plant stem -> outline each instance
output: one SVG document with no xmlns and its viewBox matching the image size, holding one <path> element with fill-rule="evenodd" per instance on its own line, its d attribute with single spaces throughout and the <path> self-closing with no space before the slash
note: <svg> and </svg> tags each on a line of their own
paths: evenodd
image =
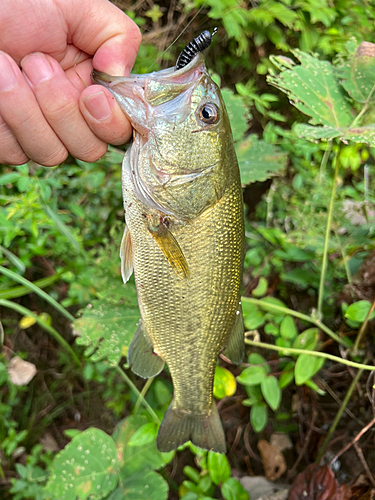
<svg viewBox="0 0 375 500">
<path fill-rule="evenodd" d="M 332 140 L 327 143 L 327 145 L 326 150 L 325 150 L 320 167 L 319 178 L 319 183 L 321 183 L 323 178 L 323 176 L 325 173 L 326 166 L 329 158 L 329 156 L 332 150 Z"/>
<path fill-rule="evenodd" d="M 316 459 L 316 463 L 319 464 L 322 458 L 326 451 L 328 445 L 336 428 L 349 401 L 356 385 L 363 372 L 364 368 L 363 368 L 358 371 L 356 375 L 353 379 L 351 384 L 339 409 L 331 426 L 328 432 L 320 449 Z M 368 359 L 366 357 L 364 363 L 367 363 Z"/>
<path fill-rule="evenodd" d="M 366 330 L 367 325 L 370 318 L 375 308 L 375 299 L 370 308 L 363 323 L 357 336 L 356 340 L 352 349 L 352 355 L 356 356 L 358 349 L 359 345 Z"/>
<path fill-rule="evenodd" d="M 133 383 L 123 370 L 117 365 L 116 365 L 115 369 L 121 376 L 129 387 L 134 393 L 138 398 L 141 398 L 141 401 L 149 413 L 150 415 L 157 424 L 160 424 L 160 421 L 158 417 L 152 408 Z"/>
<path fill-rule="evenodd" d="M 336 193 L 336 187 L 339 168 L 340 163 L 339 160 L 339 152 L 336 158 L 336 163 L 334 175 L 330 201 L 328 209 L 328 213 L 324 245 L 323 253 L 322 266 L 320 278 L 320 282 L 318 296 L 318 302 L 317 309 L 318 315 L 320 319 L 323 317 L 322 312 L 324 292 L 324 284 L 326 272 L 327 265 L 328 251 L 329 241 L 331 226 L 334 202 Z"/>
<path fill-rule="evenodd" d="M 145 396 L 155 377 L 152 377 L 148 379 L 142 389 L 135 405 L 133 413 L 134 415 L 138 412 L 140 404 L 145 397 Z"/>
<path fill-rule="evenodd" d="M 28 280 L 14 272 L 0 265 L 0 273 L 1 273 L 17 281 L 31 290 L 48 302 L 57 310 L 66 317 L 69 321 L 74 322 L 75 318 L 62 306 L 55 300 L 44 291 L 34 284 Z"/>
<path fill-rule="evenodd" d="M 39 316 L 28 309 L 14 302 L 3 299 L 0 299 L 0 306 L 7 307 L 16 311 L 25 316 L 29 316 L 35 319 L 36 322 L 44 329 L 51 334 L 54 339 L 69 353 L 74 360 L 77 366 L 81 368 L 81 364 L 79 359 L 76 354 L 72 348 L 64 338 L 51 326 L 40 318 Z"/>
<path fill-rule="evenodd" d="M 371 90 L 365 102 L 363 107 L 359 113 L 355 118 L 349 127 L 350 128 L 352 128 L 357 125 L 357 124 L 367 110 L 373 94 L 375 90 L 375 85 L 374 85 Z"/>
<path fill-rule="evenodd" d="M 261 300 L 247 297 L 242 297 L 241 301 L 251 303 L 271 312 L 277 312 L 293 316 L 300 319 L 313 324 L 319 328 L 326 333 L 334 340 L 345 347 L 348 347 L 346 343 L 336 334 L 320 321 L 320 320 L 288 308 L 265 302 Z"/>
<path fill-rule="evenodd" d="M 276 351 L 281 352 L 286 356 L 290 354 L 299 354 L 297 355 L 306 354 L 332 360 L 332 361 L 356 368 L 363 370 L 375 371 L 375 366 L 370 366 L 343 359 L 339 357 L 322 352 L 302 349 L 293 348 L 285 347 L 281 347 L 261 342 L 256 341 L 252 341 L 246 338 L 245 339 L 245 343 L 257 347 L 261 347 L 267 349 Z"/>
</svg>

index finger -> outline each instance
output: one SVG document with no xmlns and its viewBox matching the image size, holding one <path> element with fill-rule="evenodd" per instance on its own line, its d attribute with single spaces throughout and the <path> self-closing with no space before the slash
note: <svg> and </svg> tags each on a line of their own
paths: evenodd
<svg viewBox="0 0 375 500">
<path fill-rule="evenodd" d="M 80 2 L 60 0 L 60 8 L 64 13 L 68 26 L 68 30 L 74 45 L 83 51 L 94 56 L 93 61 L 94 68 L 115 76 L 121 76 L 129 74 L 134 64 L 141 41 L 141 34 L 137 25 L 123 12 L 107 0 L 92 0 L 88 2 Z"/>
</svg>

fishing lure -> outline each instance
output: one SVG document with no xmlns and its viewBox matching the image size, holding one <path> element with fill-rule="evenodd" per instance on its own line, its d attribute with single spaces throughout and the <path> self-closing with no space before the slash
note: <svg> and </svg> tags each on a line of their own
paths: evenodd
<svg viewBox="0 0 375 500">
<path fill-rule="evenodd" d="M 212 34 L 207 30 L 203 31 L 199 36 L 193 39 L 193 41 L 188 44 L 180 54 L 177 60 L 176 64 L 175 69 L 178 70 L 182 68 L 191 62 L 194 57 L 198 52 L 202 52 L 207 48 L 208 48 L 212 41 L 212 37 L 218 32 L 217 27 L 215 27 Z"/>
</svg>

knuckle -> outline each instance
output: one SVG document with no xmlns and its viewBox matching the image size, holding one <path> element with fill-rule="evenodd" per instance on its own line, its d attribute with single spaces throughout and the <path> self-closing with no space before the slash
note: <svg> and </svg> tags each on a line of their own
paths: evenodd
<svg viewBox="0 0 375 500">
<path fill-rule="evenodd" d="M 95 145 L 90 148 L 89 148 L 84 151 L 77 153 L 75 156 L 79 159 L 83 161 L 92 163 L 100 159 L 107 151 L 108 147 L 106 143 L 101 143 Z"/>
<path fill-rule="evenodd" d="M 56 166 L 65 161 L 68 156 L 68 152 L 65 148 L 61 148 L 57 151 L 53 151 L 53 152 L 42 157 L 37 159 L 33 157 L 34 161 L 35 161 L 42 165 L 47 167 L 51 167 Z"/>
</svg>

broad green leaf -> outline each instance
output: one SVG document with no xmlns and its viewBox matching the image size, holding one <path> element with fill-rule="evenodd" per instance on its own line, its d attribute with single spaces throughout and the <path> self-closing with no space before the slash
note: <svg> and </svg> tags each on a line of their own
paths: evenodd
<svg viewBox="0 0 375 500">
<path fill-rule="evenodd" d="M 374 45 L 367 42 L 362 42 L 353 56 L 342 66 L 338 68 L 338 73 L 342 81 L 342 85 L 351 97 L 356 101 L 360 103 L 365 103 L 370 96 L 370 102 L 375 101 L 375 95 L 374 91 L 375 79 L 374 80 L 375 68 Z"/>
<path fill-rule="evenodd" d="M 73 325 L 75 334 L 80 336 L 76 339 L 78 344 L 88 346 L 85 352 L 94 362 L 105 357 L 111 365 L 117 365 L 121 357 L 127 353 L 127 349 L 135 333 L 140 316 L 138 307 L 135 303 L 136 297 L 135 286 L 129 283 L 125 286 L 118 280 L 118 287 L 124 291 L 124 301 L 119 303 L 114 303 L 105 299 L 93 301 L 83 312 L 82 316 L 75 321 Z"/>
<path fill-rule="evenodd" d="M 52 471 L 45 490 L 59 500 L 70 500 L 78 498 L 79 500 L 94 499 L 101 499 L 109 494 L 115 487 L 117 483 L 117 475 L 119 471 L 119 464 L 116 447 L 114 440 L 100 429 L 91 428 L 75 436 L 72 440 L 62 451 L 57 454 L 52 464 Z"/>
<path fill-rule="evenodd" d="M 264 277 L 260 277 L 259 282 L 257 286 L 251 293 L 256 297 L 260 297 L 264 295 L 265 295 L 266 292 L 268 287 L 268 283 L 266 279 Z"/>
<path fill-rule="evenodd" d="M 266 371 L 264 372 L 268 373 L 270 372 L 270 368 L 266 360 L 263 356 L 258 353 L 251 353 L 248 358 L 248 363 L 252 365 L 262 365 L 262 368 Z"/>
<path fill-rule="evenodd" d="M 221 484 L 228 480 L 230 476 L 230 472 L 231 472 L 229 463 L 227 458 L 224 454 L 216 453 L 212 451 L 208 451 L 208 466 L 210 477 L 213 483 L 217 485 Z"/>
<path fill-rule="evenodd" d="M 128 443 L 137 430 L 147 423 L 147 417 L 140 415 L 134 415 L 122 420 L 116 427 L 113 434 L 113 438 L 117 447 L 117 451 L 120 463 L 121 473 L 122 477 L 129 476 L 135 473 L 151 470 L 157 470 L 170 461 L 174 457 L 174 452 L 166 453 L 162 453 L 157 449 L 156 442 L 156 438 L 151 442 L 142 446 L 129 446 Z"/>
<path fill-rule="evenodd" d="M 295 376 L 296 385 L 302 385 L 309 379 L 317 373 L 322 367 L 324 363 L 324 358 L 320 357 L 312 356 L 307 354 L 303 354 L 298 357 L 296 364 L 294 372 Z"/>
<path fill-rule="evenodd" d="M 216 366 L 215 371 L 214 383 L 213 392 L 214 397 L 218 399 L 222 399 L 225 397 L 233 396 L 235 394 L 237 387 L 236 380 L 233 374 L 228 370 L 220 366 Z"/>
<path fill-rule="evenodd" d="M 120 479 L 120 483 L 118 487 L 106 500 L 166 500 L 168 496 L 168 484 L 158 473 L 151 471 L 144 473 L 138 473 L 130 476 L 126 476 Z"/>
<path fill-rule="evenodd" d="M 221 493 L 225 500 L 250 500 L 249 494 L 247 492 L 243 487 L 240 482 L 233 478 L 229 478 L 221 487 Z"/>
<path fill-rule="evenodd" d="M 273 336 L 278 337 L 280 333 L 279 327 L 276 325 L 272 323 L 267 323 L 264 328 L 265 333 Z"/>
<path fill-rule="evenodd" d="M 277 378 L 273 376 L 266 376 L 261 382 L 261 388 L 263 396 L 266 401 L 271 408 L 274 412 L 279 406 L 281 399 L 281 390 Z"/>
<path fill-rule="evenodd" d="M 301 64 L 297 65 L 291 67 L 291 60 L 286 65 L 282 57 L 274 57 L 273 59 L 279 67 L 281 72 L 278 76 L 268 76 L 268 82 L 287 94 L 291 102 L 302 112 L 311 117 L 310 123 L 314 125 L 319 124 L 338 128 L 349 126 L 353 119 L 350 106 L 347 101 L 341 86 L 335 74 L 333 66 L 327 61 L 322 61 L 296 49 L 293 53 Z"/>
<path fill-rule="evenodd" d="M 264 181 L 281 172 L 285 167 L 286 159 L 286 155 L 274 146 L 258 139 L 255 134 L 249 136 L 241 142 L 236 144 L 236 151 L 240 169 L 242 186 L 258 181 Z"/>
<path fill-rule="evenodd" d="M 200 479 L 200 474 L 197 469 L 194 468 L 190 466 L 185 466 L 183 469 L 183 473 L 190 479 L 196 483 L 198 483 Z"/>
<path fill-rule="evenodd" d="M 0 176 L 0 185 L 12 184 L 13 183 L 20 179 L 21 175 L 17 172 L 11 172 Z"/>
<path fill-rule="evenodd" d="M 221 93 L 224 100 L 230 121 L 234 143 L 242 139 L 248 127 L 247 119 L 248 115 L 247 107 L 244 104 L 243 100 L 238 94 L 234 94 L 230 89 L 226 88 L 221 89 Z"/>
<path fill-rule="evenodd" d="M 280 333 L 281 337 L 285 340 L 293 340 L 298 334 L 298 332 L 294 322 L 294 319 L 290 316 L 285 316 L 280 325 Z"/>
<path fill-rule="evenodd" d="M 293 344 L 292 348 L 302 349 L 313 350 L 316 346 L 319 336 L 319 328 L 309 328 L 303 332 L 299 335 L 298 335 Z"/>
<path fill-rule="evenodd" d="M 362 323 L 365 319 L 371 307 L 371 303 L 365 300 L 361 300 L 350 305 L 348 307 L 345 314 L 345 318 L 354 321 Z M 375 311 L 372 312 L 370 319 L 372 319 L 375 317 Z"/>
<path fill-rule="evenodd" d="M 361 126 L 349 128 L 321 127 L 314 127 L 304 124 L 298 124 L 293 128 L 298 137 L 307 139 L 311 141 L 324 140 L 328 141 L 337 138 L 346 143 L 349 141 L 357 143 L 363 143 L 375 147 L 375 128 L 373 125 Z"/>
<path fill-rule="evenodd" d="M 266 376 L 266 370 L 262 366 L 258 366 L 254 365 L 256 366 L 251 366 L 246 368 L 237 378 L 238 382 L 244 385 L 257 385 L 262 382 L 262 381 Z"/>
<path fill-rule="evenodd" d="M 251 407 L 250 416 L 250 420 L 253 428 L 255 432 L 261 432 L 267 424 L 268 416 L 267 406 L 263 403 L 256 403 Z"/>
<path fill-rule="evenodd" d="M 284 368 L 282 373 L 279 379 L 279 385 L 281 389 L 285 388 L 286 387 L 293 381 L 294 377 L 294 368 L 295 362 L 293 361 L 287 364 Z"/>
<path fill-rule="evenodd" d="M 128 446 L 143 446 L 150 443 L 155 440 L 157 436 L 158 428 L 157 424 L 153 422 L 150 422 L 145 424 L 138 429 L 136 431 L 132 436 L 128 442 Z"/>
</svg>

